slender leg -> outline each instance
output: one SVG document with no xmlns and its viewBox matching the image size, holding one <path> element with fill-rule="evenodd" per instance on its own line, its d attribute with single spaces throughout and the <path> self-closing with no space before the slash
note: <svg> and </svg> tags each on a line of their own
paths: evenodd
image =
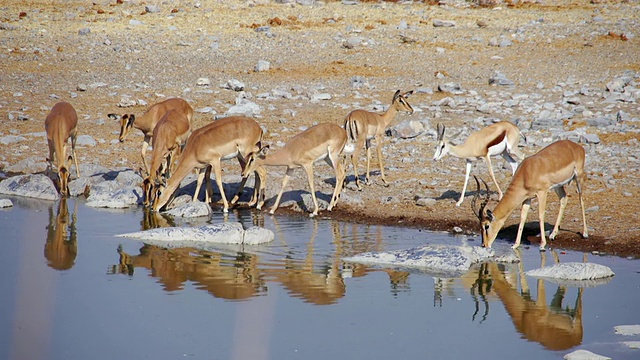
<svg viewBox="0 0 640 360">
<path fill-rule="evenodd" d="M 79 168 L 76 154 L 75 149 L 77 137 L 77 132 L 74 132 L 71 137 L 72 155 L 75 164 L 76 170 L 76 174 L 78 178 L 80 177 Z"/>
<path fill-rule="evenodd" d="M 286 172 L 283 180 L 281 189 L 278 195 L 277 196 L 275 203 L 272 207 L 270 211 L 270 214 L 274 214 L 274 213 L 278 206 L 283 192 L 285 187 L 288 182 L 290 174 L 293 170 L 288 168 Z"/>
<path fill-rule="evenodd" d="M 583 225 L 583 232 L 582 236 L 585 240 L 589 237 L 588 233 L 588 229 L 587 227 L 585 211 L 583 197 L 582 189 L 582 185 L 580 182 L 582 178 L 582 176 L 577 174 L 575 180 L 576 184 L 582 213 Z"/>
<path fill-rule="evenodd" d="M 547 191 L 541 191 L 537 193 L 538 203 L 539 221 L 541 241 L 540 246 L 540 250 L 544 252 L 546 244 L 545 225 L 545 213 L 547 198 Z"/>
<path fill-rule="evenodd" d="M 202 183 L 205 178 L 205 173 L 207 173 L 210 167 L 206 166 L 204 167 L 199 170 L 196 184 L 196 188 L 192 199 L 193 202 L 198 201 L 200 191 Z M 209 204 L 208 198 L 208 194 L 206 194 L 205 197 L 205 202 Z"/>
<path fill-rule="evenodd" d="M 563 186 L 555 188 L 555 191 L 558 196 L 560 200 L 560 206 L 556 222 L 552 232 L 549 236 L 550 240 L 554 240 L 558 234 L 560 225 L 568 200 L 566 193 Z"/>
<path fill-rule="evenodd" d="M 205 202 L 210 204 L 213 200 L 213 189 L 211 181 L 211 173 L 212 167 L 208 165 L 207 164 L 205 171 L 204 181 L 205 185 Z"/>
<path fill-rule="evenodd" d="M 345 170 L 342 164 L 339 160 L 333 160 L 332 158 L 331 162 L 335 172 L 335 176 L 336 180 L 335 186 L 332 198 L 327 210 L 331 211 L 338 201 L 340 194 L 342 190 L 345 176 Z"/>
<path fill-rule="evenodd" d="M 371 140 L 366 140 L 366 145 L 365 143 L 366 149 L 366 167 L 365 180 L 365 184 L 370 184 L 370 168 L 371 148 Z"/>
<path fill-rule="evenodd" d="M 520 218 L 520 222 L 516 239 L 514 245 L 511 247 L 514 249 L 518 248 L 521 242 L 521 240 L 522 234 L 527 217 L 531 204 L 531 201 L 532 200 L 528 199 L 523 202 L 521 212 Z"/>
<path fill-rule="evenodd" d="M 497 189 L 499 195 L 499 199 L 502 199 L 503 195 L 503 194 L 497 181 L 494 174 L 492 167 L 491 159 L 488 153 L 485 159 L 489 173 Z"/>
<path fill-rule="evenodd" d="M 470 160 L 466 160 L 466 165 L 465 178 L 463 187 L 459 201 L 455 204 L 459 207 L 462 203 L 463 202 L 469 178 L 472 165 L 472 163 Z"/>
<path fill-rule="evenodd" d="M 229 205 L 227 200 L 225 194 L 222 181 L 222 171 L 221 167 L 220 160 L 219 158 L 215 158 L 210 164 L 213 168 L 213 169 L 215 176 L 216 183 L 220 191 L 223 203 L 223 213 L 228 213 L 228 209 Z"/>
<path fill-rule="evenodd" d="M 351 158 L 355 177 L 356 185 L 359 191 L 362 190 L 362 185 L 359 178 L 358 167 L 358 162 L 360 154 L 361 148 L 365 145 L 365 141 L 360 139 L 357 139 L 353 153 L 351 154 Z"/>
<path fill-rule="evenodd" d="M 384 172 L 384 168 L 382 154 L 382 142 L 380 137 L 376 137 L 375 142 L 376 140 L 376 147 L 379 165 L 380 168 L 381 178 L 385 186 L 389 185 L 386 179 Z"/>
<path fill-rule="evenodd" d="M 143 164 L 143 169 L 145 173 L 144 175 L 147 176 L 149 175 L 149 171 L 146 160 L 146 151 L 149 146 L 151 142 L 151 136 L 145 134 L 144 138 L 141 153 Z"/>
<path fill-rule="evenodd" d="M 312 217 L 318 215 L 318 210 L 319 208 L 317 200 L 315 193 L 314 182 L 314 178 L 313 163 L 310 164 L 302 167 L 304 168 L 307 175 L 309 185 L 314 205 L 314 209 L 311 215 Z"/>
<path fill-rule="evenodd" d="M 244 177 L 246 178 L 242 178 L 241 182 L 235 195 L 232 199 L 231 201 L 231 205 L 235 205 L 236 203 L 239 199 L 242 193 L 246 183 L 248 177 Z M 241 173 L 243 173 L 246 165 L 246 162 L 244 158 L 240 155 L 238 155 L 238 160 L 240 164 L 241 168 Z"/>
</svg>

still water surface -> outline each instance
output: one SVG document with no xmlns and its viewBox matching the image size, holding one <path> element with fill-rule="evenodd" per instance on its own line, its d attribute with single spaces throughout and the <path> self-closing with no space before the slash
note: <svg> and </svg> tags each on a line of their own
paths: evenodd
<svg viewBox="0 0 640 360">
<path fill-rule="evenodd" d="M 605 284 L 581 289 L 526 277 L 521 272 L 555 262 L 583 261 L 583 253 L 552 251 L 540 254 L 535 247 L 521 250 L 522 264 L 481 264 L 459 278 L 440 278 L 422 272 L 379 268 L 345 263 L 341 258 L 364 252 L 404 249 L 427 244 L 469 242 L 469 238 L 397 227 L 370 226 L 303 217 L 274 216 L 254 211 L 235 212 L 225 217 L 217 211 L 210 220 L 199 220 L 184 225 L 238 221 L 246 227 L 259 225 L 273 230 L 277 238 L 270 244 L 248 247 L 229 246 L 210 251 L 187 249 L 167 250 L 115 235 L 157 226 L 174 226 L 163 218 L 146 216 L 142 209 L 112 210 L 87 208 L 82 200 L 71 199 L 65 203 L 12 198 L 15 207 L 0 211 L 0 263 L 1 277 L 0 316 L 0 359 L 171 359 L 188 358 L 211 359 L 466 359 L 558 359 L 578 348 L 619 359 L 639 359 L 640 351 L 623 346 L 622 341 L 640 341 L 640 336 L 615 335 L 615 325 L 640 324 L 640 261 L 612 257 L 588 255 L 588 261 L 610 266 L 617 275 Z M 497 241 L 495 246 L 507 250 L 509 243 Z"/>
</svg>

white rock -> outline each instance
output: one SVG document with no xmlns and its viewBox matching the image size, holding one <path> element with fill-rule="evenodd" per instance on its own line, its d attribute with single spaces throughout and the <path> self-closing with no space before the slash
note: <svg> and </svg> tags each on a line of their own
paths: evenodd
<svg viewBox="0 0 640 360">
<path fill-rule="evenodd" d="M 13 205 L 12 201 L 9 199 L 0 199 L 0 208 L 5 208 L 12 207 Z"/>
<path fill-rule="evenodd" d="M 190 218 L 197 217 L 209 216 L 212 212 L 211 208 L 208 204 L 199 201 L 195 201 L 177 207 L 170 210 L 166 212 L 166 214 L 178 217 Z"/>
<path fill-rule="evenodd" d="M 614 327 L 615 333 L 618 334 L 627 336 L 636 335 L 640 334 L 640 325 L 620 325 Z"/>
<path fill-rule="evenodd" d="M 566 360 L 611 360 L 611 358 L 599 355 L 586 350 L 580 349 L 565 355 L 564 358 Z"/>
<path fill-rule="evenodd" d="M 567 263 L 556 264 L 552 266 L 530 270 L 526 272 L 526 275 L 536 277 L 553 279 L 576 280 L 590 280 L 606 278 L 614 276 L 615 274 L 609 267 L 592 263 L 586 263 L 571 262 Z"/>
</svg>

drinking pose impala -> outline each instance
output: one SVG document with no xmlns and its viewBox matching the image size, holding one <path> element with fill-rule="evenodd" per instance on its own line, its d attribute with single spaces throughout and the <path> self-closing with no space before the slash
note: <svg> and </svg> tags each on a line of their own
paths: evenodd
<svg viewBox="0 0 640 360">
<path fill-rule="evenodd" d="M 132 114 L 125 114 L 120 117 L 120 129 L 119 141 L 123 143 L 133 127 L 138 129 L 144 134 L 144 138 L 142 146 L 141 153 L 145 174 L 148 175 L 149 171 L 147 164 L 145 155 L 148 147 L 151 143 L 154 128 L 167 111 L 174 110 L 181 111 L 187 118 L 190 124 L 193 117 L 194 111 L 192 107 L 183 99 L 179 98 L 171 98 L 152 105 L 142 116 L 136 117 Z M 115 119 L 119 118 L 118 114 L 108 114 L 109 118 Z"/>
<path fill-rule="evenodd" d="M 75 149 L 77 134 L 77 114 L 72 105 L 66 102 L 58 102 L 53 107 L 45 119 L 45 127 L 49 152 L 48 165 L 58 176 L 59 184 L 59 191 L 61 195 L 66 196 L 69 194 L 68 189 L 69 171 L 72 157 L 75 164 L 77 177 L 80 177 Z M 72 153 L 67 159 L 66 154 L 66 149 L 69 138 L 71 138 L 71 145 Z"/>
<path fill-rule="evenodd" d="M 386 185 L 388 184 L 385 178 L 381 147 L 382 145 L 381 141 L 386 129 L 399 111 L 405 111 L 412 115 L 414 111 L 407 99 L 414 91 L 409 91 L 403 94 L 398 89 L 393 97 L 392 102 L 390 106 L 385 113 L 380 114 L 363 110 L 354 110 L 347 115 L 343 126 L 347 133 L 349 140 L 355 142 L 355 148 L 351 156 L 354 172 L 356 184 L 359 190 L 362 189 L 359 178 L 358 167 L 359 154 L 364 144 L 366 148 L 366 152 L 367 166 L 365 176 L 365 183 L 369 184 L 370 170 L 370 156 L 371 140 L 375 140 L 378 159 L 382 181 Z"/>
<path fill-rule="evenodd" d="M 258 197 L 260 198 L 257 208 L 261 208 L 264 202 L 266 177 L 264 166 L 286 166 L 286 172 L 282 183 L 282 187 L 269 213 L 274 213 L 278 206 L 283 192 L 295 168 L 302 167 L 306 172 L 309 186 L 314 205 L 314 209 L 311 216 L 317 215 L 319 210 L 314 187 L 313 165 L 317 161 L 323 160 L 334 169 L 336 181 L 332 198 L 328 207 L 329 212 L 336 204 L 343 186 L 345 171 L 340 158 L 343 151 L 348 152 L 353 151 L 351 147 L 347 147 L 348 141 L 346 131 L 338 125 L 331 123 L 320 123 L 298 134 L 289 140 L 284 147 L 271 154 L 266 154 L 267 146 L 258 153 L 254 153 L 249 156 L 247 164 L 243 172 L 243 180 L 252 172 L 257 171 L 260 177 L 261 186 Z"/>
<path fill-rule="evenodd" d="M 482 243 L 484 247 L 490 247 L 508 217 L 518 205 L 522 205 L 519 228 L 513 249 L 520 245 L 524 225 L 533 197 L 537 197 L 541 238 L 540 250 L 544 250 L 546 245 L 545 228 L 545 213 L 548 191 L 554 189 L 560 199 L 560 206 L 558 215 L 554 228 L 549 237 L 552 241 L 557 236 L 568 198 L 563 186 L 572 181 L 576 183 L 582 213 L 583 227 L 582 238 L 588 238 L 588 233 L 582 192 L 582 188 L 585 177 L 584 169 L 585 159 L 585 151 L 583 147 L 569 140 L 560 140 L 549 145 L 523 161 L 514 174 L 512 180 L 503 197 L 492 211 L 485 208 L 489 199 L 489 188 L 484 182 L 487 192 L 486 198 L 476 211 L 476 201 L 479 196 L 480 186 L 476 177 L 477 191 L 472 202 L 473 211 L 479 218 L 481 225 Z"/>
<path fill-rule="evenodd" d="M 152 141 L 153 152 L 149 176 L 145 178 L 142 185 L 145 196 L 144 203 L 145 207 L 150 206 L 154 199 L 155 189 L 163 181 L 162 177 L 168 177 L 177 154 L 181 146 L 183 146 L 191 132 L 190 123 L 188 119 L 183 112 L 174 109 L 167 112 L 158 123 L 154 129 Z"/>
<path fill-rule="evenodd" d="M 520 161 L 525 157 L 518 149 L 518 144 L 521 137 L 526 140 L 517 127 L 517 126 L 507 121 L 502 121 L 491 125 L 471 134 L 462 145 L 453 145 L 445 137 L 445 126 L 440 123 L 437 126 L 437 144 L 435 153 L 433 159 L 437 161 L 443 158 L 446 154 L 450 153 L 456 157 L 466 159 L 466 170 L 464 183 L 460 198 L 455 206 L 460 206 L 463 202 L 473 161 L 481 158 L 485 159 L 490 175 L 498 191 L 500 199 L 503 195 L 495 178 L 491 163 L 491 156 L 501 155 L 508 162 L 512 169 L 512 174 L 515 173 L 518 163 L 510 154 L 514 154 Z"/>
<path fill-rule="evenodd" d="M 185 177 L 195 168 L 200 169 L 194 202 L 197 198 L 197 194 L 205 175 L 205 169 L 210 165 L 213 169 L 217 185 L 220 191 L 224 205 L 223 212 L 228 212 L 229 205 L 225 195 L 222 183 L 222 175 L 221 160 L 226 160 L 237 157 L 243 171 L 247 163 L 246 159 L 249 154 L 260 149 L 263 133 L 262 129 L 256 121 L 250 118 L 239 116 L 234 116 L 217 120 L 192 132 L 188 139 L 175 172 L 169 179 L 167 183 L 157 187 L 155 200 L 152 205 L 154 211 L 158 211 L 168 204 L 173 194 Z M 232 206 L 238 200 L 246 182 L 246 176 L 242 181 L 236 194 L 231 202 Z M 254 199 L 250 204 L 254 203 L 257 195 L 254 191 Z M 259 179 L 256 175 L 256 185 Z"/>
</svg>

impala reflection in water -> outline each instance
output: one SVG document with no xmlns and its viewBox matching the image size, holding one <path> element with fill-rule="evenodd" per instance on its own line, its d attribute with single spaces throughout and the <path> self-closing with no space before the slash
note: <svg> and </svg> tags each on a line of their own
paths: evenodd
<svg viewBox="0 0 640 360">
<path fill-rule="evenodd" d="M 0 336 L 10 340 L 8 348 L 0 347 L 0 358 L 61 359 L 137 357 L 176 358 L 187 356 L 234 359 L 287 358 L 324 359 L 337 354 L 366 359 L 390 358 L 468 358 L 480 354 L 523 360 L 561 357 L 574 350 L 584 349 L 620 360 L 637 358 L 637 352 L 623 343 L 637 341 L 639 336 L 615 335 L 614 326 L 640 323 L 636 308 L 640 293 L 637 284 L 637 261 L 609 256 L 593 256 L 589 261 L 611 267 L 617 275 L 604 284 L 578 283 L 557 284 L 547 280 L 533 279 L 524 272 L 553 264 L 584 261 L 582 254 L 573 251 L 539 252 L 537 248 L 521 249 L 519 264 L 486 262 L 472 266 L 464 275 L 447 278 L 416 269 L 363 265 L 342 261 L 346 257 L 368 252 L 394 252 L 428 244 L 479 245 L 479 236 L 456 236 L 416 229 L 340 222 L 321 216 L 311 219 L 306 216 L 268 215 L 261 211 L 234 209 L 227 214 L 215 213 L 207 217 L 188 219 L 133 208 L 114 211 L 87 207 L 81 198 L 46 202 L 15 197 L 12 209 L 0 210 L 0 230 L 3 246 L 0 261 L 8 277 L 0 297 Z M 166 226 L 190 227 L 228 221 L 239 222 L 245 228 L 258 225 L 274 231 L 275 241 L 260 245 L 212 245 L 207 250 L 188 248 L 170 249 L 116 236 L 125 233 Z M 495 250 L 510 253 L 509 243 L 501 240 Z M 158 347 L 140 347 L 140 343 L 155 343 Z M 469 346 L 459 346 L 461 339 Z"/>
</svg>

